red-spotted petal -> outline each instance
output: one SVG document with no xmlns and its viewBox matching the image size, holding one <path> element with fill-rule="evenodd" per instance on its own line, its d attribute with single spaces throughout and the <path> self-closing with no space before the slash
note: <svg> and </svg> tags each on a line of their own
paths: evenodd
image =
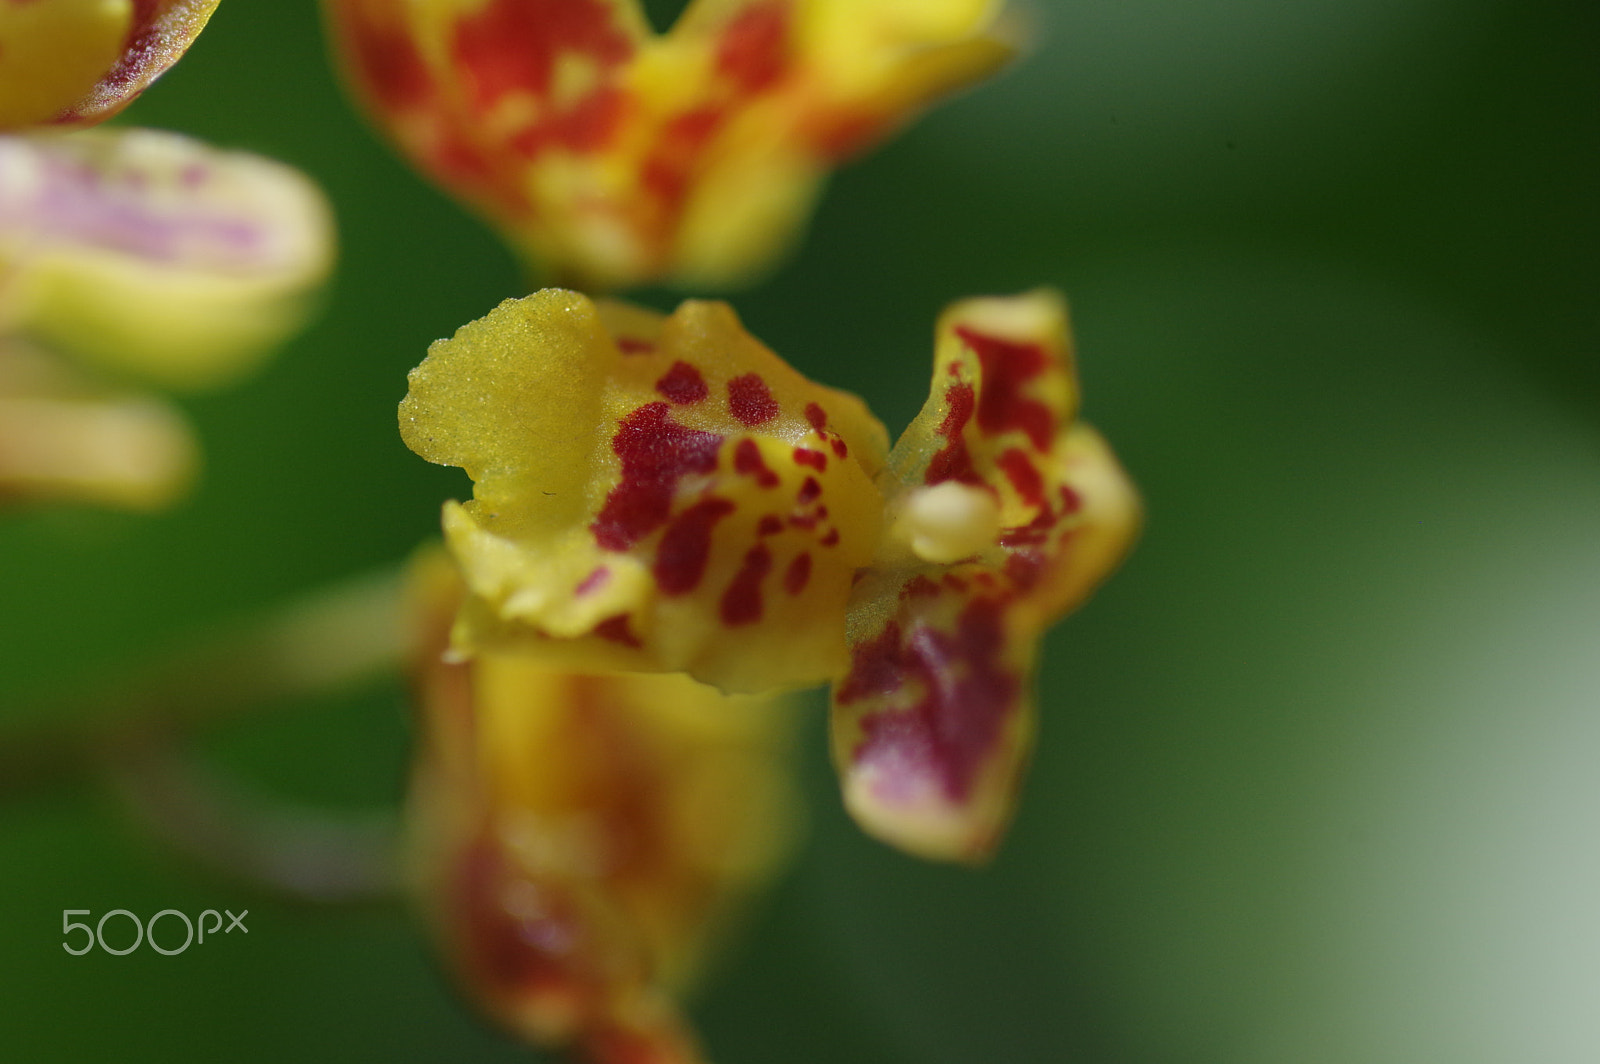
<svg viewBox="0 0 1600 1064">
<path fill-rule="evenodd" d="M 701 0 L 667 34 L 653 34 L 633 0 L 325 0 L 335 38 L 358 96 L 417 167 L 488 216 L 517 248 L 550 273 L 594 289 L 668 279 L 699 284 L 727 283 L 758 270 L 782 250 L 802 222 L 825 171 L 842 157 L 879 140 L 934 99 L 989 73 L 1012 52 L 994 34 L 997 4 L 981 0 L 932 0 L 916 5 L 880 0 Z"/>
<path fill-rule="evenodd" d="M 414 873 L 431 929 L 474 1004 L 517 1035 L 539 1046 L 574 1048 L 594 1064 L 696 1064 L 703 1059 L 676 1002 L 733 911 L 777 870 L 793 834 L 788 707 L 771 699 L 729 697 L 679 675 L 590 676 L 550 669 L 521 657 L 481 654 L 469 662 L 447 662 L 444 653 L 450 616 L 463 590 L 448 561 L 429 553 L 414 571 L 419 630 L 415 674 L 420 707 L 419 744 L 408 809 Z"/>
<path fill-rule="evenodd" d="M 853 578 L 877 547 L 883 504 L 873 480 L 885 452 L 884 431 L 857 398 L 809 382 L 744 331 L 733 311 L 723 304 L 688 301 L 669 317 L 560 290 L 548 290 L 503 305 L 430 349 L 401 408 L 402 434 L 411 448 L 431 461 L 462 466 L 476 482 L 472 501 L 445 507 L 445 534 L 472 590 L 456 632 L 460 651 L 513 647 L 569 668 L 682 671 L 731 691 L 761 691 L 823 682 L 846 663 L 843 620 Z"/>
<path fill-rule="evenodd" d="M 927 405 L 896 446 L 880 483 L 886 497 L 888 530 L 878 557 L 852 597 L 849 624 L 851 666 L 834 684 L 834 749 L 848 806 L 866 830 L 910 851 L 936 858 L 977 861 L 992 852 L 1009 818 L 1034 731 L 1032 687 L 1038 640 L 1047 626 L 1082 600 L 1122 557 L 1138 524 L 1137 497 L 1098 434 L 1073 422 L 1076 404 L 1063 305 L 1052 293 L 1036 293 L 1011 299 L 970 300 L 949 309 L 940 321 L 933 390 Z"/>
</svg>

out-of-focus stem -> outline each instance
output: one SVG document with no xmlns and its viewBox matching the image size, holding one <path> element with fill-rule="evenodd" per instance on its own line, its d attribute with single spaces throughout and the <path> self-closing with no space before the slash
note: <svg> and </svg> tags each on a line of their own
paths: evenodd
<svg viewBox="0 0 1600 1064">
<path fill-rule="evenodd" d="M 387 570 L 323 590 L 251 626 L 180 653 L 93 692 L 57 704 L 34 725 L 0 734 L 0 797 L 86 775 L 106 776 L 140 822 L 170 845 L 217 871 L 310 901 L 346 901 L 393 893 L 395 818 L 390 814 L 327 814 L 287 807 L 247 791 L 197 762 L 186 748 L 188 733 L 197 727 L 310 695 L 347 690 L 397 669 L 407 649 L 400 572 Z"/>
</svg>

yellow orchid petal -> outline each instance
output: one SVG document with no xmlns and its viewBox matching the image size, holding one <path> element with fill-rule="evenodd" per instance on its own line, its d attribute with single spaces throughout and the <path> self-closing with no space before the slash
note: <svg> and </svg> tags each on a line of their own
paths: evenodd
<svg viewBox="0 0 1600 1064">
<path fill-rule="evenodd" d="M 240 374 L 304 320 L 308 294 L 326 275 L 331 263 L 332 225 L 329 208 L 318 190 L 295 170 L 255 155 L 216 150 L 175 134 L 139 129 L 106 129 L 0 138 L 0 329 L 25 332 L 103 366 L 182 386 L 212 385 Z"/>
<path fill-rule="evenodd" d="M 0 344 L 0 502 L 43 500 L 85 502 L 137 510 L 159 510 L 180 497 L 193 478 L 198 462 L 198 447 L 183 417 L 166 402 L 152 397 L 98 394 L 85 389 L 48 360 L 13 342 Z"/>
<path fill-rule="evenodd" d="M 731 914 L 777 869 L 793 833 L 792 785 L 786 765 L 791 714 L 775 700 L 727 696 L 679 675 L 592 676 L 553 670 L 522 657 L 487 654 L 456 664 L 444 656 L 449 617 L 463 590 L 447 559 L 428 554 L 413 572 L 420 631 L 415 670 L 421 710 L 420 742 L 409 805 L 415 879 L 436 937 L 474 1001 L 508 1028 L 536 1045 L 576 1047 L 597 1064 L 691 1064 L 702 1059 L 675 1003 Z"/>
<path fill-rule="evenodd" d="M 561 290 L 546 290 L 503 305 L 434 347 L 416 371 L 399 413 L 408 446 L 429 461 L 462 466 L 475 481 L 474 500 L 445 507 L 445 535 L 472 592 L 455 635 L 460 652 L 511 646 L 570 668 L 682 671 L 732 692 L 820 683 L 847 661 L 841 620 L 856 570 L 873 556 L 879 534 L 881 500 L 873 483 L 886 447 L 883 429 L 855 397 L 808 382 L 744 331 L 730 307 L 691 300 L 667 317 Z"/>
<path fill-rule="evenodd" d="M 41 124 L 86 125 L 101 122 L 123 109 L 184 53 L 209 19 L 219 0 L 11 0 L 0 4 L 0 129 L 18 129 Z"/>
<path fill-rule="evenodd" d="M 996 34 L 999 4 L 974 0 L 704 0 L 691 6 L 667 34 L 652 33 L 635 0 L 326 0 L 330 23 L 356 92 L 410 159 L 436 181 L 483 212 L 535 264 L 590 287 L 616 287 L 666 279 L 693 285 L 729 284 L 762 269 L 793 240 L 825 174 L 837 161 L 880 140 L 934 99 L 991 73 L 1012 54 Z"/>
<path fill-rule="evenodd" d="M 849 809 L 867 831 L 912 852 L 939 859 L 980 860 L 992 852 L 1009 818 L 1033 736 L 1032 677 L 1040 634 L 1108 574 L 1131 542 L 1140 514 L 1137 497 L 1109 450 L 1092 430 L 1072 423 L 1078 401 L 1067 344 L 1065 308 L 1053 293 L 1039 292 L 1008 299 L 978 299 L 956 304 L 940 319 L 931 399 L 893 450 L 881 482 L 889 514 L 883 547 L 851 600 L 849 621 L 852 664 L 834 684 L 833 747 Z"/>
</svg>

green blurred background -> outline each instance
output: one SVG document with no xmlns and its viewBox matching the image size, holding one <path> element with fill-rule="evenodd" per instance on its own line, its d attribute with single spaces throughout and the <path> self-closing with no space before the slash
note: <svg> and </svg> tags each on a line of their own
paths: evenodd
<svg viewBox="0 0 1600 1064">
<path fill-rule="evenodd" d="M 1057 1062 L 1582 1064 L 1600 1059 L 1600 370 L 1596 349 L 1598 6 L 1568 0 L 1056 0 L 1036 3 L 1040 44 L 1027 61 L 837 176 L 798 255 L 735 303 L 751 329 L 813 377 L 860 392 L 896 431 L 924 399 L 933 315 L 952 298 L 1055 284 L 1072 300 L 1088 417 L 1106 433 L 1147 495 L 1148 531 L 1123 572 L 1049 638 L 1041 678 L 1042 740 L 1015 830 L 993 868 L 977 873 L 914 863 L 860 837 L 838 808 L 819 710 L 803 732 L 811 833 L 799 862 L 695 1008 L 721 1064 L 1053 1064 Z M 22 725 L 56 694 L 335 578 L 395 562 L 436 529 L 438 502 L 469 490 L 460 472 L 426 466 L 399 443 L 393 409 L 427 344 L 522 289 L 517 268 L 487 232 L 397 163 L 347 109 L 328 70 L 312 0 L 227 0 L 193 50 L 127 117 L 292 161 L 323 183 L 339 209 L 343 257 L 323 313 L 265 372 L 231 391 L 186 402 L 208 449 L 204 481 L 188 503 L 153 519 L 80 510 L 7 513 L 0 524 L 0 727 Z M 404 911 L 294 907 L 208 877 L 144 839 L 101 787 L 72 784 L 0 804 L 0 1056 L 11 1061 L 523 1060 L 454 998 Z M 331 809 L 395 805 L 406 759 L 406 709 L 399 685 L 235 721 L 208 735 L 208 754 L 263 789 Z M 249 930 L 175 957 L 63 953 L 60 910 L 250 908 Z"/>
</svg>

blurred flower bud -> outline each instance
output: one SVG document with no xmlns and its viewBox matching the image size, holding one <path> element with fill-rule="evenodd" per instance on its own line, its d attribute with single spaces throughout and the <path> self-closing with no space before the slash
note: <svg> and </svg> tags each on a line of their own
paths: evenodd
<svg viewBox="0 0 1600 1064">
<path fill-rule="evenodd" d="M 692 5 L 667 34 L 652 33 L 636 0 L 325 0 L 333 32 L 358 97 L 417 167 L 486 216 L 536 266 L 565 282 L 593 289 L 666 281 L 695 286 L 734 284 L 762 270 L 791 243 L 808 214 L 822 179 L 839 161 L 881 140 L 936 99 L 992 73 L 1013 54 L 995 30 L 1000 4 L 986 0 L 706 0 Z"/>
<path fill-rule="evenodd" d="M 416 614 L 422 621 L 414 672 L 421 710 L 418 753 L 409 804 L 415 877 L 433 930 L 472 1001 L 522 1038 L 547 1047 L 568 1046 L 594 1064 L 690 1064 L 701 1059 L 676 1003 L 728 921 L 776 869 L 794 833 L 788 707 L 772 699 L 726 696 L 679 675 L 589 675 L 559 671 L 519 656 L 484 653 L 462 663 L 446 655 L 447 629 L 463 588 L 442 554 L 428 554 L 413 567 Z"/>
<path fill-rule="evenodd" d="M 292 168 L 252 154 L 220 151 L 173 133 L 123 128 L 0 138 L 0 332 L 26 334 L 101 366 L 179 387 L 213 386 L 241 374 L 304 321 L 309 296 L 331 267 L 333 235 L 330 209 L 316 186 Z"/>
</svg>

